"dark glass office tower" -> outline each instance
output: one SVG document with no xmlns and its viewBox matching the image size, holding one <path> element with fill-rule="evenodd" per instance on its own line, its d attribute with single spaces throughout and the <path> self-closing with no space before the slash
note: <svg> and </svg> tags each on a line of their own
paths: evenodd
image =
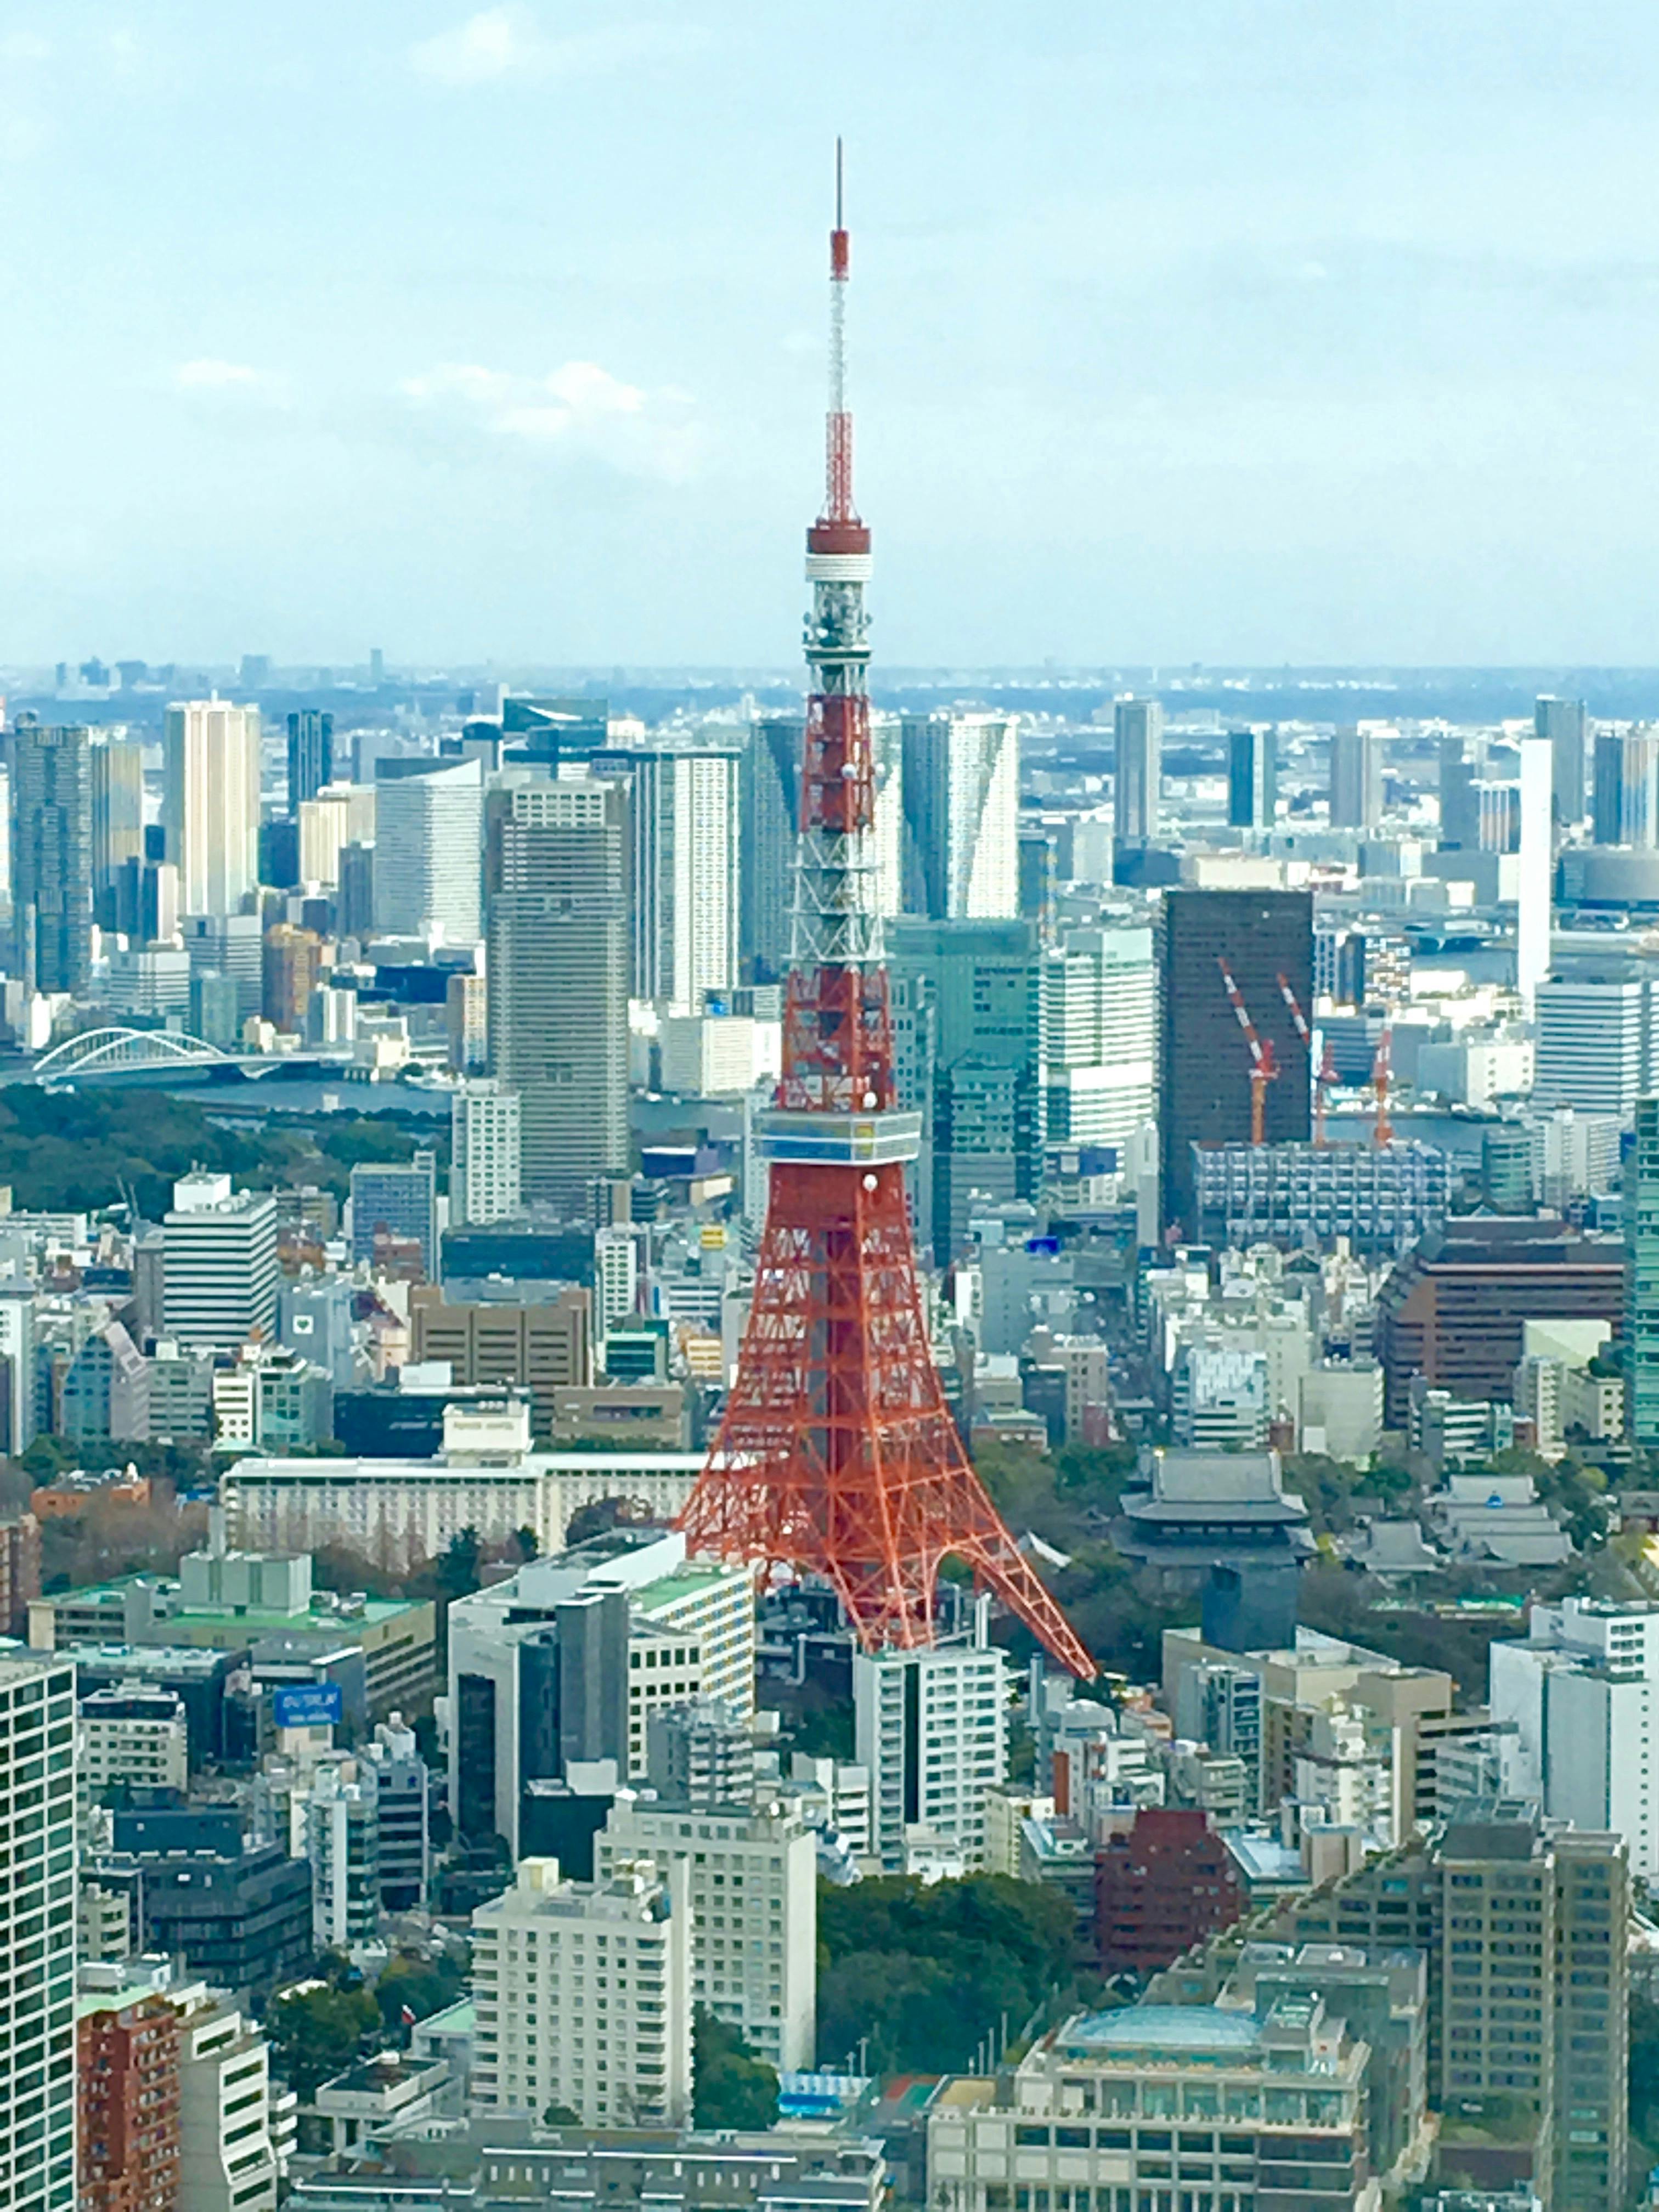
<svg viewBox="0 0 1659 2212">
<path fill-rule="evenodd" d="M 1277 797 L 1276 737 L 1273 730 L 1240 729 L 1229 734 L 1229 826 L 1267 831 L 1273 826 Z"/>
<path fill-rule="evenodd" d="M 1178 888 L 1165 893 L 1158 925 L 1159 996 L 1158 1100 L 1162 1224 L 1194 1236 L 1191 1148 L 1194 1142 L 1248 1141 L 1251 1126 L 1251 1054 L 1224 982 L 1219 963 L 1226 961 L 1261 1041 L 1271 1044 L 1279 1075 L 1267 1086 L 1265 1131 L 1269 1144 L 1310 1138 L 1310 1079 L 1308 1049 L 1297 1036 L 1279 979 L 1284 975 L 1305 1013 L 1312 1003 L 1312 895 L 1304 891 L 1223 891 Z"/>
<path fill-rule="evenodd" d="M 302 709 L 287 714 L 289 788 L 288 811 L 294 817 L 301 803 L 311 799 L 333 780 L 333 714 L 326 710 Z"/>
<path fill-rule="evenodd" d="M 1583 700 L 1541 696 L 1534 702 L 1534 734 L 1550 739 L 1553 750 L 1553 812 L 1558 824 L 1575 826 L 1584 818 L 1588 760 L 1586 704 Z"/>
<path fill-rule="evenodd" d="M 15 932 L 14 972 L 41 993 L 73 993 L 83 988 L 89 975 L 93 920 L 92 842 L 92 744 L 88 728 L 46 726 L 25 713 L 15 729 L 12 876 Z"/>
<path fill-rule="evenodd" d="M 521 1185 L 525 1199 L 579 1216 L 594 1176 L 628 1173 L 629 826 L 627 788 L 620 783 L 584 779 L 538 780 L 527 780 L 489 792 L 486 816 L 487 1017 L 489 1071 L 521 1097 Z"/>
</svg>

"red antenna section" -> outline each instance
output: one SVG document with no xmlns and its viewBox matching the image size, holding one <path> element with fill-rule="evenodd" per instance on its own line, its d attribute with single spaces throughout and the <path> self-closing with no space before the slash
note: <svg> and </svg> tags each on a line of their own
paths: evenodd
<svg viewBox="0 0 1659 2212">
<path fill-rule="evenodd" d="M 853 488 L 853 422 L 846 388 L 845 302 L 850 272 L 850 234 L 844 226 L 842 146 L 836 139 L 836 222 L 830 234 L 830 276 L 828 411 L 826 420 L 826 484 L 823 513 L 808 535 L 809 553 L 869 555 L 871 533 L 857 515 Z"/>
<path fill-rule="evenodd" d="M 804 732 L 791 966 L 787 990 L 781 1079 L 756 1146 L 769 1168 L 769 1198 L 750 1313 L 721 1431 L 681 1520 L 691 1550 L 821 1577 L 833 1588 L 865 1650 L 933 1644 L 939 1578 L 946 1560 L 958 1560 L 1076 1674 L 1092 1677 L 1093 1662 L 999 1516 L 967 1458 L 933 1363 L 909 1222 L 904 1168 L 919 1153 L 921 1116 L 897 1109 L 889 995 L 875 890 L 877 783 L 866 683 L 870 534 L 853 504 L 852 421 L 845 391 L 844 308 L 850 264 L 837 142 L 836 226 L 831 234 L 830 386 L 825 509 L 808 534 L 805 653 L 813 681 Z"/>
</svg>

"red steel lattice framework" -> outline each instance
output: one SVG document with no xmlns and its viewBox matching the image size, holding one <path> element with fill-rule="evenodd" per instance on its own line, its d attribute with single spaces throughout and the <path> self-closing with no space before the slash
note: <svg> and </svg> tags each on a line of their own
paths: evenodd
<svg viewBox="0 0 1659 2212">
<path fill-rule="evenodd" d="M 771 1180 L 752 1307 L 725 1421 L 681 1522 L 692 1550 L 822 1575 L 834 1587 L 864 1648 L 927 1646 L 934 1640 L 938 1576 L 946 1559 L 957 1559 L 1024 1621 L 1057 1660 L 1085 1678 L 1096 1672 L 1089 1655 L 1003 1523 L 968 1461 L 945 1399 L 927 1334 L 907 1205 L 904 1164 L 919 1149 L 920 1117 L 898 1110 L 889 997 L 873 887 L 877 786 L 866 678 L 869 654 L 863 589 L 871 574 L 870 533 L 853 503 L 851 416 L 846 405 L 842 338 L 849 238 L 842 224 L 838 146 L 836 226 L 831 236 L 831 339 L 825 510 L 807 535 L 807 574 L 814 592 L 805 645 L 814 682 L 805 729 L 792 949 L 781 1084 L 758 1135 Z"/>
</svg>

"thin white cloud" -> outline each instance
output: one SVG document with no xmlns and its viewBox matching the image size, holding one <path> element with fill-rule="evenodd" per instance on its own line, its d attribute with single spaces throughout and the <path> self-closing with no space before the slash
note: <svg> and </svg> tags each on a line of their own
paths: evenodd
<svg viewBox="0 0 1659 2212">
<path fill-rule="evenodd" d="M 52 43 L 41 34 L 20 29 L 0 37 L 0 65 L 45 61 L 52 57 Z"/>
<path fill-rule="evenodd" d="M 251 404 L 259 408 L 288 410 L 294 405 L 289 383 L 283 374 L 220 356 L 200 356 L 180 362 L 173 368 L 170 380 L 174 390 L 209 404 Z"/>
<path fill-rule="evenodd" d="M 480 11 L 450 30 L 416 44 L 410 51 L 410 64 L 418 75 L 447 86 L 466 88 L 514 78 L 545 80 L 588 76 L 691 52 L 706 42 L 706 33 L 699 26 L 642 21 L 556 37 L 545 31 L 531 7 L 514 1 Z"/>
<path fill-rule="evenodd" d="M 180 363 L 174 371 L 174 383 L 182 390 L 216 390 L 258 386 L 264 380 L 261 372 L 248 365 L 214 357 L 204 357 Z"/>
<path fill-rule="evenodd" d="M 551 455 L 598 458 L 627 474 L 678 481 L 693 472 L 702 450 L 702 432 L 691 416 L 689 396 L 673 388 L 650 392 L 619 379 L 592 362 L 570 361 L 542 378 L 520 375 L 475 364 L 447 363 L 404 380 L 398 388 L 407 401 L 481 434 L 542 449 Z"/>
</svg>

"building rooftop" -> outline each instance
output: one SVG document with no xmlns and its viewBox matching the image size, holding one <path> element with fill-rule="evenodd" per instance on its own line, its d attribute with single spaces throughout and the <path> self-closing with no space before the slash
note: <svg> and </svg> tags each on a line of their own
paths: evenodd
<svg viewBox="0 0 1659 2212">
<path fill-rule="evenodd" d="M 1217 1521 L 1291 1525 L 1307 1521 L 1308 1509 L 1303 1498 L 1284 1490 L 1279 1455 L 1273 1451 L 1231 1453 L 1158 1449 L 1142 1466 L 1151 1480 L 1147 1489 L 1125 1491 L 1122 1510 L 1139 1522 L 1172 1524 Z"/>
<path fill-rule="evenodd" d="M 1261 2025 L 1252 2014 L 1207 2006 L 1142 2005 L 1079 2016 L 1056 2032 L 1055 2049 L 1066 2052 L 1139 2054 L 1145 2052 L 1253 2052 L 1261 2048 Z"/>
<path fill-rule="evenodd" d="M 295 1613 L 275 1608 L 237 1607 L 185 1607 L 179 1602 L 181 1584 L 174 1578 L 147 1574 L 137 1574 L 65 1591 L 47 1593 L 43 1601 L 58 1609 L 106 1608 L 112 1613 L 123 1609 L 128 1592 L 146 1587 L 156 1595 L 156 1620 L 184 1626 L 220 1626 L 250 1635 L 283 1629 L 324 1628 L 338 1630 L 360 1623 L 380 1624 L 420 1608 L 429 1601 L 381 1598 L 357 1594 L 314 1592 L 307 1612 Z"/>
</svg>

